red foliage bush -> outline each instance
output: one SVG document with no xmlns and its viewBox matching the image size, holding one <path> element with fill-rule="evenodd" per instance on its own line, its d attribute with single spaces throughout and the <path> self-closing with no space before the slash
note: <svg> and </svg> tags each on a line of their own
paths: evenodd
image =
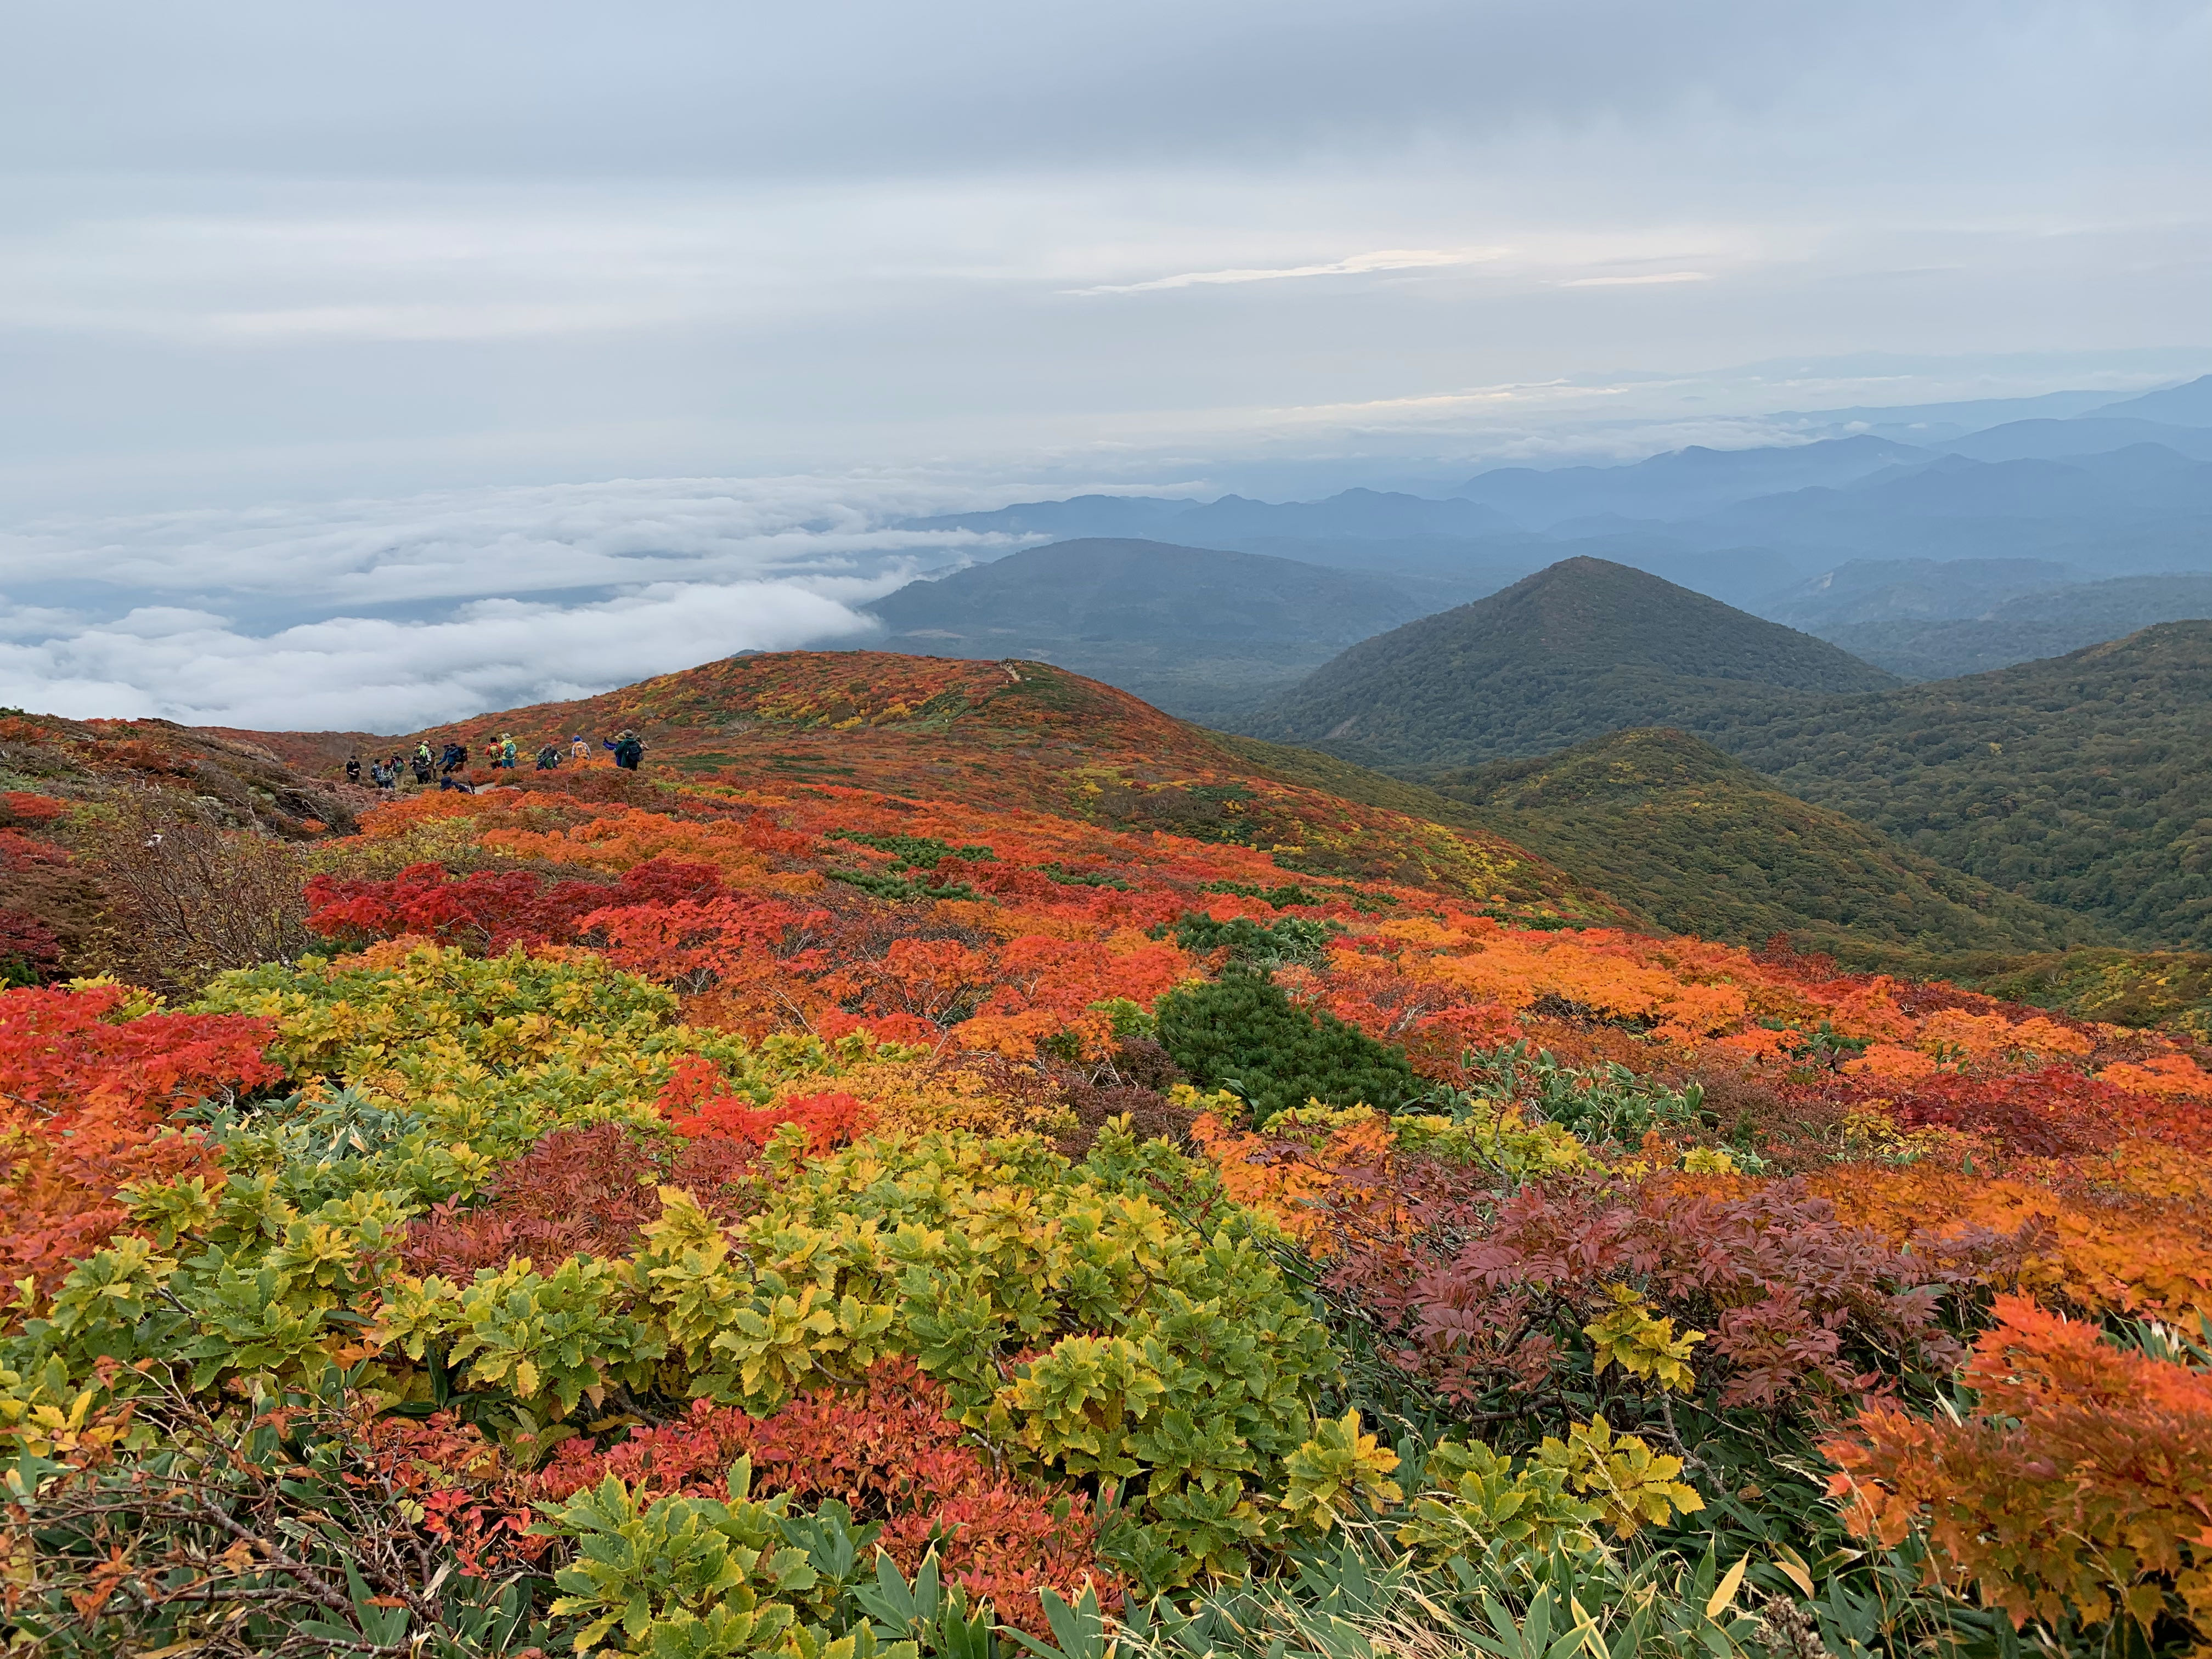
<svg viewBox="0 0 2212 1659">
<path fill-rule="evenodd" d="M 1877 1103 L 1901 1129 L 1933 1127 L 1972 1133 L 1990 1144 L 1993 1151 L 2026 1157 L 2061 1158 L 2108 1150 L 2129 1135 L 2143 1135 L 2198 1151 L 2212 1151 L 2212 1120 L 2201 1104 L 2186 1101 L 2161 1101 L 2097 1079 L 2072 1066 L 2051 1066 L 2032 1071 L 1985 1074 L 1947 1070 L 1911 1079 L 1837 1077 L 1814 1087 L 1791 1091 L 1792 1097 L 1814 1097 L 1838 1104 Z"/>
<path fill-rule="evenodd" d="M 1379 1194 L 1394 1216 L 1340 1214 L 1340 1244 L 1328 1277 L 1332 1289 L 1359 1300 L 1395 1337 L 1395 1363 L 1434 1383 L 1446 1397 L 1469 1405 L 1502 1386 L 1525 1391 L 1547 1381 L 1585 1323 L 1610 1306 L 1611 1286 L 1628 1285 L 1656 1310 L 1707 1334 L 1694 1354 L 1700 1372 L 1720 1384 L 1723 1404 L 1761 1407 L 1814 1392 L 1853 1392 L 1879 1385 L 1881 1357 L 1938 1371 L 1956 1359 L 1958 1346 L 1936 1322 L 1942 1297 L 1987 1265 L 1893 1249 L 1871 1231 L 1841 1225 L 1831 1205 L 1790 1180 L 1725 1195 L 1693 1179 L 1662 1174 L 1626 1184 L 1599 1177 L 1525 1185 L 1499 1201 L 1482 1188 L 1483 1176 L 1421 1167 L 1418 1161 L 1395 1177 L 1344 1172 L 1331 1189 L 1370 1208 Z M 1981 1255 L 2002 1252 L 2001 1241 L 1976 1239 Z"/>
<path fill-rule="evenodd" d="M 24 911 L 0 908 L 0 986 L 9 982 L 38 983 L 51 976 L 61 962 L 64 949 L 60 939 L 42 920 Z"/>
<path fill-rule="evenodd" d="M 479 872 L 455 878 L 435 862 L 410 865 L 389 879 L 363 879 L 316 874 L 305 884 L 309 927 L 325 936 L 367 941 L 416 933 L 493 956 L 519 945 L 574 942 L 581 919 L 596 910 L 629 906 L 657 906 L 706 901 L 722 896 L 721 877 L 713 867 L 656 858 L 633 866 L 611 884 L 574 879 L 551 883 L 532 871 Z"/>
<path fill-rule="evenodd" d="M 70 862 L 70 854 L 64 849 L 31 837 L 12 829 L 0 828 L 0 867 L 13 872 L 21 872 L 40 866 L 63 866 Z"/>
<path fill-rule="evenodd" d="M 2015 1623 L 2075 1615 L 2092 1626 L 2130 1618 L 2147 1633 L 2160 1616 L 2174 1616 L 2201 1643 L 2212 1626 L 2212 1372 L 2111 1345 L 2096 1324 L 2060 1319 L 2021 1297 L 2001 1297 L 1996 1305 L 1998 1325 L 1979 1340 L 1962 1379 L 1975 1398 L 1971 1413 L 1918 1419 L 1889 1404 L 1875 1405 L 1823 1449 L 1844 1472 L 1832 1479 L 1832 1496 L 1848 1499 L 1844 1519 L 1859 1534 L 1892 1546 L 1924 1523 L 1935 1563 L 1953 1577 L 1976 1582 L 1984 1601 L 2005 1610 Z"/>
<path fill-rule="evenodd" d="M 697 1401 L 685 1419 L 665 1427 L 637 1430 L 604 1452 L 579 1439 L 563 1443 L 531 1484 L 533 1497 L 562 1499 L 611 1473 L 654 1494 L 684 1493 L 725 1498 L 726 1469 L 739 1455 L 750 1455 L 758 1492 L 788 1491 L 801 1505 L 838 1498 L 860 1520 L 883 1523 L 879 1544 L 909 1576 L 934 1546 L 945 1574 L 994 1604 L 1002 1620 L 1042 1636 L 1048 1632 L 1036 1591 L 1046 1586 L 1071 1595 L 1087 1577 L 1098 1586 L 1103 1605 L 1119 1606 L 1121 1586 L 1096 1560 L 1096 1526 L 1082 1493 L 1060 1496 L 998 1470 L 947 1414 L 945 1393 L 908 1358 L 877 1361 L 857 1392 L 823 1390 L 803 1395 L 766 1419 Z"/>
<path fill-rule="evenodd" d="M 654 1103 L 678 1134 L 694 1139 L 709 1139 L 735 1142 L 751 1148 L 764 1147 L 783 1124 L 797 1124 L 806 1131 L 809 1152 L 817 1155 L 849 1142 L 862 1127 L 862 1104 L 848 1093 L 830 1092 L 792 1097 L 767 1107 L 757 1107 L 749 1097 L 726 1093 L 725 1076 L 711 1060 L 692 1056 L 679 1062 Z"/>
<path fill-rule="evenodd" d="M 9 1281 L 28 1275 L 48 1289 L 122 1225 L 125 1216 L 113 1195 L 125 1182 L 173 1175 L 202 1163 L 205 1154 L 197 1137 L 156 1133 L 173 1109 L 210 1094 L 275 1083 L 283 1073 L 263 1054 L 273 1030 L 267 1021 L 246 1017 L 156 1013 L 126 1020 L 117 1018 L 128 994 L 120 987 L 101 987 L 82 991 L 29 988 L 0 993 L 0 1129 L 9 1162 L 0 1182 L 0 1205 L 9 1219 L 0 1237 L 0 1275 Z"/>
<path fill-rule="evenodd" d="M 11 824 L 35 824 L 49 823 L 66 814 L 70 809 L 70 802 L 27 792 L 7 792 L 0 796 L 0 808 L 3 808 L 5 819 Z"/>
<path fill-rule="evenodd" d="M 549 1133 L 527 1153 L 501 1169 L 479 1204 L 448 1201 L 410 1223 L 400 1247 L 400 1261 L 410 1273 L 465 1277 L 520 1255 L 547 1269 L 574 1254 L 618 1258 L 635 1250 L 642 1227 L 661 1212 L 658 1190 L 662 1184 L 682 1187 L 723 1220 L 734 1219 L 750 1206 L 744 1183 L 755 1167 L 756 1145 L 734 1139 L 701 1139 L 674 1150 L 649 1148 L 624 1126 L 611 1123 Z"/>
</svg>

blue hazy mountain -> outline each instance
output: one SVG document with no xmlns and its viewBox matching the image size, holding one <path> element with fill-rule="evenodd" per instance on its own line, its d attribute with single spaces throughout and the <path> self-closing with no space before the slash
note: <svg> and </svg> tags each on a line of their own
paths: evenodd
<svg viewBox="0 0 2212 1659">
<path fill-rule="evenodd" d="M 1806 487 L 1842 485 L 1889 466 L 1931 459 L 1927 450 L 1871 436 L 1854 436 L 1793 446 L 1728 451 L 1693 447 L 1623 466 L 1584 465 L 1547 470 L 1510 466 L 1480 473 L 1459 487 L 1462 496 L 1494 507 L 1534 530 L 1605 517 L 1618 520 L 1675 520 L 1694 517 L 1748 499 Z"/>
<path fill-rule="evenodd" d="M 1517 532 L 1521 528 L 1510 516 L 1462 499 L 1436 500 L 1400 493 L 1354 489 L 1315 502 L 1267 503 L 1231 495 L 1206 503 L 1167 498 L 1085 495 L 1060 501 L 1021 503 L 997 510 L 908 520 L 900 528 L 920 530 L 955 529 L 1012 534 L 1048 534 L 1073 537 L 1161 537 L 1213 547 L 1231 547 L 1252 538 L 1306 540 L 1379 539 L 1429 536 L 1463 538 Z"/>
<path fill-rule="evenodd" d="M 1765 615 L 1814 634 L 1909 681 L 1948 678 L 2063 654 L 2163 623 L 2212 618 L 2212 572 L 2177 572 L 2083 581 L 2068 567 L 2031 560 L 1854 561 L 1765 608 Z"/>
<path fill-rule="evenodd" d="M 1046 660 L 1128 690 L 1172 713 L 1199 720 L 1220 720 L 1300 678 L 1346 646 L 1438 608 L 1370 574 L 1334 569 L 1279 557 L 1138 538 L 1081 538 L 1018 551 L 939 577 L 915 581 L 866 606 L 889 632 L 871 646 L 918 655 Z"/>
<path fill-rule="evenodd" d="M 2186 426 L 2212 427 L 2212 374 L 2184 384 L 2103 405 L 2094 412 L 2103 418 L 2135 418 Z"/>
<path fill-rule="evenodd" d="M 1936 446 L 1947 452 L 1984 461 L 2040 459 L 2054 459 L 2105 453 L 2142 443 L 2155 444 L 2196 459 L 2212 462 L 2212 427 L 2193 427 L 2142 419 L 2106 416 L 2100 414 L 2070 419 L 2035 419 L 2006 423 Z"/>
</svg>

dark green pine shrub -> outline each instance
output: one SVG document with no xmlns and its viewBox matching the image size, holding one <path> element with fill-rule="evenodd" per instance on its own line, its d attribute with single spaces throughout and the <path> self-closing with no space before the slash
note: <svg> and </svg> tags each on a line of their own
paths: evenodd
<svg viewBox="0 0 2212 1659">
<path fill-rule="evenodd" d="M 1307 918 L 1283 917 L 1264 927 L 1245 917 L 1220 921 L 1199 913 L 1185 913 L 1174 926 L 1174 935 L 1180 949 L 1201 953 L 1225 946 L 1233 961 L 1262 969 L 1299 963 L 1321 963 L 1333 932 L 1328 923 Z"/>
<path fill-rule="evenodd" d="M 1401 1048 L 1383 1044 L 1327 1012 L 1296 1006 L 1266 972 L 1231 971 L 1217 981 L 1179 988 L 1161 998 L 1156 1008 L 1158 1039 L 1194 1084 L 1204 1090 L 1232 1086 L 1249 1102 L 1257 1125 L 1314 1098 L 1342 1108 L 1363 1103 L 1382 1111 L 1395 1111 L 1417 1097 L 1422 1091 Z"/>
</svg>

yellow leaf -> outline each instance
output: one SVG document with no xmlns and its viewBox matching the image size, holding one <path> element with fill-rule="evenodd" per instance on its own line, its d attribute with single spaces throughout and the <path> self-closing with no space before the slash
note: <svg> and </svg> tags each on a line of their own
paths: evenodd
<svg viewBox="0 0 2212 1659">
<path fill-rule="evenodd" d="M 1777 1547 L 1776 1564 L 1808 1599 L 1814 1594 L 1814 1583 L 1810 1573 L 1800 1555 L 1786 1544 Z"/>
<path fill-rule="evenodd" d="M 1749 1558 L 1747 1552 L 1723 1577 L 1705 1605 L 1705 1616 L 1710 1620 L 1717 1620 L 1722 1611 L 1732 1602 L 1744 1578 Z"/>
</svg>

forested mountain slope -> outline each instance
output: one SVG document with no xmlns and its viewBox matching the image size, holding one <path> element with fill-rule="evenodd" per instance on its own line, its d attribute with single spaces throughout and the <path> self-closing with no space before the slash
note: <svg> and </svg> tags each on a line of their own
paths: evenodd
<svg viewBox="0 0 2212 1659">
<path fill-rule="evenodd" d="M 1819 630 L 1823 637 L 1911 681 L 1948 678 L 2074 652 L 2163 622 L 2212 618 L 2212 573 L 2186 572 L 2109 579 L 2027 592 L 1973 616 L 1919 620 L 1870 620 Z"/>
<path fill-rule="evenodd" d="M 1907 849 L 1876 830 L 1785 793 L 1753 769 L 1680 731 L 1642 728 L 1613 734 L 1548 757 L 1430 772 L 1427 785 L 1468 811 L 1474 822 L 1520 842 L 1631 906 L 1651 923 L 1670 931 L 1755 945 L 1778 934 L 1855 963 L 1925 963 L 1960 951 L 2045 949 L 2099 934 L 2089 920 L 2027 901 Z"/>
<path fill-rule="evenodd" d="M 1465 764 L 1548 751 L 1623 728 L 1663 724 L 1699 731 L 1753 719 L 1822 695 L 1878 690 L 1898 684 L 1893 677 L 1826 643 L 1624 565 L 1581 556 L 1557 563 L 1486 599 L 1422 619 L 1353 647 L 1244 722 L 1243 730 L 1275 741 L 1320 744 L 1366 763 Z"/>
<path fill-rule="evenodd" d="M 2098 918 L 2146 942 L 2197 945 L 2212 942 L 2212 622 L 2169 622 L 2062 657 L 1739 722 L 1711 739 L 1796 794 L 1887 831 L 1913 850 L 2027 897 Z"/>
</svg>

